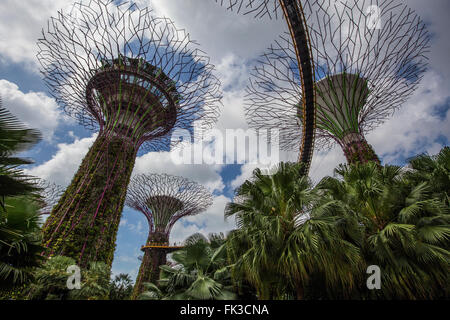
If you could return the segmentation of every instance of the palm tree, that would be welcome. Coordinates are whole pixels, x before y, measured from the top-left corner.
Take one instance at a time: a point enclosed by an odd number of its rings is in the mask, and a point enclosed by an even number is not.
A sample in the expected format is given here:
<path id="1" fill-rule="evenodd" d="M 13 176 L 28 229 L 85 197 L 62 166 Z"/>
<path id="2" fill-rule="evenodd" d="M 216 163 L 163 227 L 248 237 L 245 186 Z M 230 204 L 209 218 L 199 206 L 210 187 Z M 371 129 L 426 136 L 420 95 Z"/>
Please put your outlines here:
<path id="1" fill-rule="evenodd" d="M 20 286 L 28 282 L 32 279 L 33 268 L 39 266 L 42 260 L 41 253 L 43 249 L 41 245 L 40 230 L 41 222 L 37 203 L 23 196 L 22 197 L 6 198 L 6 211 L 0 215 L 0 289 L 4 291 Z"/>
<path id="2" fill-rule="evenodd" d="M 4 205 L 5 197 L 9 197 L 27 194 L 36 190 L 36 186 L 32 182 L 31 178 L 23 174 L 22 170 L 18 169 L 18 166 L 32 163 L 32 161 L 12 156 L 13 155 L 28 149 L 40 141 L 41 137 L 39 131 L 25 128 L 10 112 L 2 107 L 0 97 L 0 205 L 4 210 Z"/>
<path id="3" fill-rule="evenodd" d="M 40 140 L 40 133 L 35 130 L 25 128 L 18 120 L 2 107 L 0 98 L 0 287 L 3 291 L 8 288 L 20 286 L 31 279 L 31 268 L 39 265 L 40 259 L 39 253 L 42 249 L 39 244 L 40 240 L 38 236 L 40 225 L 37 203 L 37 196 L 31 193 L 39 190 L 33 182 L 32 178 L 25 175 L 19 167 L 32 161 L 12 156 L 29 148 Z"/>
<path id="4" fill-rule="evenodd" d="M 35 300 L 65 300 L 69 299 L 70 291 L 67 286 L 67 281 L 70 274 L 66 271 L 69 267 L 76 264 L 73 258 L 61 256 L 56 256 L 51 258 L 40 268 L 36 268 L 34 275 L 35 279 L 31 285 L 29 294 L 27 298 Z"/>
<path id="5" fill-rule="evenodd" d="M 408 171 L 407 176 L 413 183 L 418 184 L 422 182 L 427 182 L 434 197 L 441 199 L 448 205 L 450 205 L 450 147 L 447 146 L 442 149 L 439 154 L 432 156 L 425 154 L 419 155 L 409 160 L 409 166 L 412 171 Z"/>
<path id="6" fill-rule="evenodd" d="M 255 170 L 251 179 L 245 182 L 236 192 L 236 201 L 227 205 L 225 213 L 226 217 L 235 216 L 239 228 L 230 234 L 227 243 L 230 255 L 234 261 L 233 272 L 235 278 L 244 277 L 256 288 L 259 299 L 305 298 L 305 290 L 314 276 L 321 276 L 330 287 L 340 288 L 345 292 L 354 287 L 355 283 L 352 274 L 360 271 L 361 262 L 360 253 L 357 247 L 344 239 L 338 226 L 339 218 L 327 216 L 328 205 L 314 206 L 318 199 L 307 178 L 301 174 L 301 164 L 281 163 L 274 175 L 263 175 L 259 169 Z"/>
<path id="7" fill-rule="evenodd" d="M 30 287 L 28 298 L 35 300 L 100 300 L 108 298 L 110 273 L 108 266 L 101 262 L 91 262 L 88 269 L 81 270 L 80 277 L 80 289 L 69 289 L 67 283 L 69 276 L 74 275 L 69 272 L 68 268 L 77 264 L 73 258 L 62 256 L 50 257 L 43 266 L 35 270 L 35 279 Z"/>
<path id="8" fill-rule="evenodd" d="M 363 296 L 370 297 L 417 299 L 438 298 L 448 294 L 448 263 L 450 254 L 448 250 L 450 237 L 449 218 L 449 208 L 438 199 L 434 198 L 427 182 L 413 184 L 405 178 L 405 173 L 400 167 L 390 166 L 380 167 L 374 163 L 351 165 L 342 165 L 335 170 L 337 178 L 325 177 L 317 187 L 321 192 L 322 204 L 328 203 L 332 209 L 329 214 L 342 217 L 346 224 L 360 225 L 363 237 L 347 234 L 349 240 L 360 247 L 367 265 L 378 265 L 382 271 L 382 288 L 379 293 L 365 294 L 369 291 L 361 285 L 360 291 Z"/>
<path id="9" fill-rule="evenodd" d="M 109 300 L 129 300 L 131 296 L 133 289 L 133 282 L 131 278 L 128 274 L 121 273 L 121 274 L 115 276 L 114 280 L 110 282 L 109 296 Z"/>
<path id="10" fill-rule="evenodd" d="M 81 272 L 81 288 L 78 290 L 71 290 L 69 298 L 72 300 L 104 300 L 108 299 L 110 286 L 110 268 L 103 262 L 89 262 L 89 269 L 83 269 Z"/>
<path id="11" fill-rule="evenodd" d="M 226 300 L 235 299 L 236 295 L 232 292 L 231 279 L 226 259 L 225 240 L 223 235 L 212 234 L 207 238 L 200 234 L 194 234 L 185 241 L 185 247 L 181 250 L 177 251 L 172 254 L 172 259 L 176 262 L 175 266 L 171 266 L 165 265 L 160 267 L 162 270 L 161 277 L 157 285 L 149 283 L 145 284 L 146 290 L 140 297 L 141 299 L 202 300 Z"/>

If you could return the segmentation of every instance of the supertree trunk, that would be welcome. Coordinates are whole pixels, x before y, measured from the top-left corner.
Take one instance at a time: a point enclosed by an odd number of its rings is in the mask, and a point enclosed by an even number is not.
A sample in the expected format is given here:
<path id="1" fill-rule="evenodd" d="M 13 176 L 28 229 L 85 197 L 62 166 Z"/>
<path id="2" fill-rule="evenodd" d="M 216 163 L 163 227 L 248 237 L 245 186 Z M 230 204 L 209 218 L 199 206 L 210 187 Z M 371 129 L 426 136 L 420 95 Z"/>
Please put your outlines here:
<path id="1" fill-rule="evenodd" d="M 166 255 L 183 247 L 181 246 L 169 246 L 169 239 L 170 232 L 174 224 L 180 219 L 184 217 L 196 215 L 205 210 L 212 204 L 213 198 L 209 191 L 202 186 L 194 182 L 184 178 L 165 174 L 140 174 L 132 178 L 128 191 L 126 204 L 130 207 L 144 214 L 149 224 L 149 235 L 146 246 L 141 249 L 145 252 L 134 288 L 132 299 L 137 299 L 143 291 L 145 282 L 150 282 L 156 285 L 159 278 L 160 271 L 159 266 L 166 264 Z"/>
<path id="2" fill-rule="evenodd" d="M 43 236 L 44 244 L 48 248 L 44 256 L 62 255 L 74 258 L 79 266 L 84 267 L 91 261 L 101 261 L 111 266 L 113 259 L 117 231 L 126 195 L 127 187 L 134 166 L 137 148 L 134 144 L 122 137 L 101 133 L 96 140 L 83 160 L 81 166 L 60 200 L 53 210 L 43 229 Z"/>
<path id="3" fill-rule="evenodd" d="M 349 163 L 374 161 L 381 162 L 363 137 L 359 140 L 345 141 L 348 135 L 362 135 L 368 133 L 390 118 L 405 102 L 417 88 L 429 64 L 428 56 L 432 37 L 427 30 L 426 23 L 401 0 L 373 0 L 369 1 L 355 0 L 336 1 L 328 0 L 278 0 L 216 0 L 229 8 L 261 16 L 277 15 L 278 3 L 283 7 L 290 31 L 282 34 L 258 60 L 258 65 L 252 70 L 249 84 L 247 88 L 245 112 L 249 127 L 256 130 L 279 129 L 280 148 L 290 151 L 298 150 L 299 143 L 305 144 L 305 126 L 315 124 L 314 144 L 320 149 L 330 149 L 337 140 L 345 152 Z M 311 114 L 315 113 L 314 120 L 308 120 L 306 115 L 308 87 L 314 86 L 314 95 L 310 94 Z M 308 61 L 312 64 L 312 74 L 314 83 L 306 75 L 303 63 Z M 304 33 L 299 22 L 304 16 Z M 307 43 L 310 49 L 309 60 L 305 47 Z M 295 11 L 302 11 L 295 18 Z M 296 33 L 303 36 L 297 40 Z M 298 48 L 303 42 L 303 51 Z"/>
<path id="4" fill-rule="evenodd" d="M 38 42 L 39 51 L 38 58 L 44 79 L 52 95 L 68 115 L 76 119 L 81 126 L 99 133 L 98 137 L 63 196 L 52 211 L 43 231 L 45 256 L 64 255 L 75 258 L 79 266 L 85 266 L 92 261 L 102 261 L 112 265 L 116 236 L 125 198 L 137 151 L 168 151 L 180 143 L 179 139 L 172 139 L 172 134 L 180 129 L 192 132 L 199 137 L 216 122 L 220 112 L 219 103 L 222 97 L 219 80 L 213 73 L 214 69 L 205 53 L 199 49 L 188 33 L 176 27 L 170 19 L 155 17 L 152 8 L 140 8 L 133 2 L 122 3 L 112 0 L 79 0 L 69 10 L 61 11 L 49 20 Z M 194 130 L 195 123 L 202 123 L 202 130 Z"/>
<path id="5" fill-rule="evenodd" d="M 159 267 L 167 263 L 167 257 L 168 249 L 162 248 L 158 248 L 158 245 L 163 246 L 168 243 L 168 238 L 166 235 L 156 234 L 150 234 L 148 239 L 147 244 L 153 244 L 155 247 L 147 247 L 143 249 L 145 253 L 144 254 L 137 278 L 135 284 L 132 296 L 133 300 L 138 298 L 140 294 L 144 291 L 144 283 L 148 282 L 156 284 L 159 279 L 160 270 Z"/>
<path id="6" fill-rule="evenodd" d="M 343 150 L 347 160 L 349 164 L 363 163 L 367 163 L 371 161 L 381 164 L 379 159 L 373 148 L 361 134 L 351 134 L 346 136 L 343 140 L 339 142 Z"/>

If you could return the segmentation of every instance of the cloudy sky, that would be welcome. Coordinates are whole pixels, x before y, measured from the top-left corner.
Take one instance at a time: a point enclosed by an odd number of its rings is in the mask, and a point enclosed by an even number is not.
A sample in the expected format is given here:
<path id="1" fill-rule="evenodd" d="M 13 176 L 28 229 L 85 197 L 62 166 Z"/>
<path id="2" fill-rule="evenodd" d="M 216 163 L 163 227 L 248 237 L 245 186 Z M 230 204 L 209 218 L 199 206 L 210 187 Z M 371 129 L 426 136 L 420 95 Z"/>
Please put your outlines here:
<path id="1" fill-rule="evenodd" d="M 66 187 L 96 136 L 93 132 L 86 130 L 64 114 L 50 95 L 41 78 L 36 57 L 37 50 L 36 41 L 40 36 L 40 31 L 50 17 L 62 8 L 68 8 L 74 0 L 0 0 L 0 91 L 4 106 L 30 127 L 39 129 L 43 134 L 44 140 L 26 155 L 34 159 L 36 163 L 26 169 L 29 173 Z M 247 128 L 243 107 L 244 90 L 256 59 L 285 28 L 283 21 L 259 19 L 228 12 L 211 0 L 138 0 L 139 7 L 152 6 L 158 15 L 170 17 L 178 27 L 186 29 L 210 57 L 222 82 L 224 95 L 221 116 L 217 124 L 217 130 Z M 406 0 L 408 4 L 425 20 L 432 34 L 431 66 L 417 91 L 394 117 L 366 136 L 384 163 L 403 165 L 406 159 L 418 153 L 427 152 L 434 155 L 445 145 L 449 145 L 450 133 L 450 64 L 447 60 L 450 50 L 448 13 L 450 9 L 450 0 Z M 234 189 L 248 177 L 255 166 L 251 164 L 218 165 L 174 165 L 169 153 L 139 154 L 134 173 L 158 172 L 180 175 L 204 184 L 214 195 L 214 203 L 205 213 L 179 221 L 174 227 L 171 237 L 171 241 L 181 241 L 195 232 L 209 233 L 231 230 L 234 225 L 234 221 L 224 221 L 223 210 L 227 202 L 231 201 Z M 140 246 L 145 243 L 147 236 L 147 221 L 142 215 L 126 207 L 121 220 L 113 269 L 114 274 L 122 272 L 129 273 L 134 279 L 139 267 Z M 315 154 L 310 174 L 314 181 L 332 173 L 335 166 L 346 161 L 338 148 Z M 296 154 L 283 154 L 282 160 L 296 160 Z"/>

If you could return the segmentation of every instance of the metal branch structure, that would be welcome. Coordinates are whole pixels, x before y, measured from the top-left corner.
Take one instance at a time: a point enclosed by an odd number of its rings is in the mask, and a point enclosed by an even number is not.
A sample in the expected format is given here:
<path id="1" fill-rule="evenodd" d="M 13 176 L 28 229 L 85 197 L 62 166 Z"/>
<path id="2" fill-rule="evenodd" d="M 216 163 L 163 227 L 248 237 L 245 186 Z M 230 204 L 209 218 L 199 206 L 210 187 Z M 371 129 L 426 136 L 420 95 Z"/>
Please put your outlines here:
<path id="1" fill-rule="evenodd" d="M 40 195 L 41 204 L 40 211 L 40 215 L 46 215 L 51 213 L 53 207 L 57 204 L 64 192 L 64 188 L 57 184 L 49 182 L 44 179 L 38 179 L 36 182 L 37 187 L 40 189 L 39 195 Z"/>
<path id="2" fill-rule="evenodd" d="M 227 10 L 234 11 L 241 13 L 245 15 L 250 14 L 257 18 L 269 17 L 270 19 L 274 18 L 277 19 L 280 15 L 282 9 L 280 0 L 214 0 L 222 6 L 226 7 Z"/>
<path id="3" fill-rule="evenodd" d="M 182 177 L 164 174 L 142 174 L 133 177 L 129 187 L 126 202 L 128 206 L 144 214 L 148 221 L 149 225 L 149 235 L 146 245 L 142 247 L 144 254 L 138 276 L 134 288 L 133 297 L 137 298 L 139 294 L 143 291 L 143 282 L 150 282 L 155 283 L 159 277 L 159 266 L 166 264 L 166 254 L 180 248 L 179 246 L 169 246 L 169 240 L 170 232 L 175 223 L 181 218 L 198 214 L 205 210 L 212 204 L 213 198 L 209 191 L 201 185 Z"/>
<path id="4" fill-rule="evenodd" d="M 348 0 L 344 1 L 322 0 L 310 0 L 309 4 L 308 25 L 314 62 L 316 101 L 316 146 L 327 149 L 336 142 L 341 146 L 349 163 L 373 161 L 379 162 L 379 158 L 365 139 L 366 134 L 385 121 L 402 105 L 415 90 L 427 68 L 430 37 L 425 24 L 415 12 L 397 0 Z M 294 151 L 302 140 L 301 135 L 304 115 L 299 112 L 298 106 L 303 103 L 302 89 L 297 85 L 301 76 L 296 56 L 295 45 L 292 41 L 290 35 L 286 33 L 279 38 L 259 60 L 259 64 L 252 73 L 250 84 L 247 89 L 246 116 L 250 126 L 257 129 L 268 128 L 281 128 L 280 144 L 285 149 Z"/>
<path id="5" fill-rule="evenodd" d="M 129 182 L 138 150 L 151 151 L 167 151 L 179 142 L 171 139 L 172 132 L 179 129 L 188 130 L 192 135 L 201 134 L 217 121 L 221 99 L 220 82 L 214 75 L 214 67 L 209 63 L 209 59 L 184 30 L 177 29 L 170 19 L 154 17 L 150 8 L 139 9 L 135 4 L 125 3 L 118 5 L 113 0 L 87 0 L 74 4 L 69 12 L 60 11 L 57 16 L 50 19 L 38 42 L 39 50 L 38 56 L 45 82 L 59 105 L 82 125 L 99 133 L 96 140 L 85 157 L 71 183 L 52 212 L 43 229 L 44 243 L 48 250 L 42 254 L 49 256 L 62 255 L 73 257 L 81 267 L 92 261 L 103 261 L 111 266 L 115 247 L 115 240 Z"/>
<path id="6" fill-rule="evenodd" d="M 314 63 L 312 54 L 308 28 L 308 17 L 305 12 L 312 12 L 310 2 L 298 0 L 214 0 L 224 6 L 229 10 L 235 10 L 244 14 L 254 14 L 255 17 L 261 17 L 278 18 L 281 11 L 288 25 L 296 56 L 298 69 L 300 76 L 297 81 L 302 91 L 301 102 L 297 106 L 302 122 L 301 130 L 302 132 L 300 150 L 299 161 L 305 165 L 302 168 L 304 174 L 308 173 L 313 154 L 315 139 L 315 122 L 316 116 L 315 103 L 316 99 L 314 87 L 315 79 L 315 74 L 313 68 Z"/>

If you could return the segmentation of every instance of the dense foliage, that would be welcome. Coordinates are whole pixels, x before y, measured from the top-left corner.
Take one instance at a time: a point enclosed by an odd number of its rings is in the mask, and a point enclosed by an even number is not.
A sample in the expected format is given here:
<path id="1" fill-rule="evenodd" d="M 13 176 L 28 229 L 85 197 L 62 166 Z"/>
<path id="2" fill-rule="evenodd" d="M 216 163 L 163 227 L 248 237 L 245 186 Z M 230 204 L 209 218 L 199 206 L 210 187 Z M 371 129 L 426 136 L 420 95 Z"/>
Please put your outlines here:
<path id="1" fill-rule="evenodd" d="M 87 267 L 90 261 L 99 261 L 111 266 L 115 247 L 117 232 L 125 199 L 126 191 L 134 165 L 135 155 L 135 149 L 132 145 L 121 139 L 111 137 L 99 136 L 83 160 L 77 172 L 58 203 L 53 209 L 43 228 L 44 245 L 49 248 L 46 256 L 62 255 L 74 258 L 80 266 Z"/>
<path id="2" fill-rule="evenodd" d="M 77 265 L 75 260 L 69 257 L 59 256 L 51 257 L 41 268 L 36 269 L 35 274 L 35 280 L 32 284 L 27 298 L 33 299 L 44 300 L 102 300 L 107 298 L 109 294 L 110 282 L 110 274 L 108 266 L 101 262 L 91 262 L 89 268 L 84 268 L 80 270 L 80 288 L 75 288 L 69 289 L 68 285 L 69 277 L 75 274 L 69 267 Z"/>
<path id="3" fill-rule="evenodd" d="M 256 289 L 259 299 L 323 299 L 346 298 L 369 299 L 426 299 L 449 298 L 448 277 L 450 233 L 450 211 L 448 203 L 448 188 L 450 161 L 448 148 L 444 148 L 439 155 L 432 157 L 422 155 L 412 159 L 408 167 L 381 166 L 377 163 L 342 165 L 335 170 L 335 177 L 325 177 L 314 189 L 305 178 L 299 175 L 299 165 L 282 163 L 276 173 L 270 176 L 264 175 L 257 169 L 250 180 L 246 181 L 237 191 L 235 201 L 227 206 L 226 216 L 235 216 L 239 228 L 230 233 L 227 241 L 235 279 L 247 279 Z M 378 266 L 381 271 L 381 290 L 368 290 L 366 283 L 368 266 Z"/>
<path id="4" fill-rule="evenodd" d="M 33 163 L 29 160 L 13 156 L 28 149 L 40 140 L 40 133 L 35 130 L 26 128 L 4 108 L 0 106 L 0 289 L 7 292 L 10 296 L 14 296 L 15 289 L 21 287 L 32 278 L 32 268 L 38 266 L 41 260 L 40 253 L 42 249 L 40 242 L 40 227 L 38 197 L 36 193 L 38 189 L 31 178 L 24 174 L 20 166 Z"/>
<path id="5" fill-rule="evenodd" d="M 330 215 L 341 218 L 344 225 L 358 225 L 359 232 L 348 233 L 349 240 L 360 248 L 361 256 L 367 265 L 376 265 L 381 268 L 382 290 L 368 292 L 364 285 L 359 288 L 359 295 L 363 296 L 387 298 L 422 299 L 441 298 L 448 294 L 448 265 L 450 254 L 448 250 L 450 242 L 449 209 L 439 198 L 434 196 L 430 186 L 425 180 L 414 184 L 402 168 L 388 165 L 381 168 L 373 162 L 365 165 L 341 166 L 336 170 L 337 178 L 326 178 L 316 187 L 320 191 L 320 202 L 331 206 Z M 353 231 L 350 227 L 344 231 Z"/>
<path id="6" fill-rule="evenodd" d="M 338 217 L 328 215 L 329 207 L 325 205 L 317 205 L 317 192 L 312 188 L 307 178 L 301 175 L 301 165 L 281 163 L 276 173 L 272 175 L 263 175 L 259 169 L 255 170 L 252 179 L 245 182 L 237 191 L 236 201 L 226 207 L 226 217 L 235 216 L 239 228 L 229 235 L 227 245 L 231 259 L 234 263 L 232 270 L 235 279 L 245 278 L 255 287 L 259 299 L 281 299 L 292 298 L 303 299 L 308 294 L 307 289 L 313 278 L 322 278 L 328 287 L 337 289 L 344 293 L 351 291 L 356 286 L 356 280 L 353 275 L 361 273 L 363 264 L 359 247 L 346 239 Z"/>
<path id="7" fill-rule="evenodd" d="M 109 288 L 109 300 L 129 300 L 131 296 L 133 289 L 133 282 L 131 278 L 128 274 L 124 274 L 122 273 L 120 274 L 115 276 L 115 278 L 111 280 Z"/>
<path id="8" fill-rule="evenodd" d="M 149 283 L 145 283 L 146 291 L 139 297 L 144 300 L 168 299 L 183 300 L 224 300 L 235 299 L 236 295 L 232 291 L 232 282 L 226 257 L 225 240 L 223 235 L 211 234 L 208 239 L 200 234 L 194 234 L 186 240 L 186 246 L 181 250 L 177 251 L 172 254 L 172 258 L 175 262 L 175 266 L 164 265 L 160 267 L 162 271 L 160 279 L 157 284 Z"/>
<path id="9" fill-rule="evenodd" d="M 432 156 L 425 154 L 419 155 L 409 160 L 409 169 L 406 175 L 409 181 L 413 184 L 417 185 L 423 182 L 427 182 L 428 189 L 434 197 L 439 199 L 445 203 L 448 207 L 450 204 L 450 147 L 444 147 L 439 154 Z"/>

